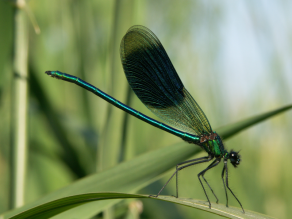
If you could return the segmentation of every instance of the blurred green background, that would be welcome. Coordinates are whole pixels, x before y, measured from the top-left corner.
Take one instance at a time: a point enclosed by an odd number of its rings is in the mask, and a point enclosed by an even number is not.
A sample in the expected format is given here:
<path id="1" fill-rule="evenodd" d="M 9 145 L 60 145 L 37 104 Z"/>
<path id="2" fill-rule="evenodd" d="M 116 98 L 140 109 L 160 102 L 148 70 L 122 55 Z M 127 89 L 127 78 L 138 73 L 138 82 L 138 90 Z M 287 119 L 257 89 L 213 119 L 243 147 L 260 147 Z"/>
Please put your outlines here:
<path id="1" fill-rule="evenodd" d="M 30 0 L 28 6 L 42 31 L 39 35 L 35 33 L 33 25 L 28 18 L 29 44 L 28 56 L 29 84 L 27 139 L 28 153 L 25 198 L 26 203 L 36 200 L 44 195 L 63 187 L 86 175 L 112 167 L 120 161 L 120 146 L 125 146 L 124 160 L 128 160 L 142 153 L 182 141 L 178 138 L 140 121 L 133 117 L 128 117 L 128 126 L 124 126 L 124 114 L 121 110 L 111 107 L 103 100 L 72 84 L 50 78 L 43 73 L 47 70 L 59 70 L 82 78 L 124 103 L 129 102 L 131 107 L 151 117 L 156 118 L 133 94 L 127 102 L 128 86 L 119 57 L 119 43 L 130 26 L 137 24 L 144 25 L 153 31 L 163 44 L 185 86 L 203 109 L 214 129 L 291 103 L 292 61 L 292 27 L 291 2 L 287 1 L 268 2 L 264 1 L 182 1 L 128 0 L 124 1 Z M 292 199 L 291 148 L 292 112 L 287 112 L 247 130 L 225 142 L 227 149 L 240 150 L 242 157 L 241 165 L 235 170 L 230 164 L 230 185 L 245 209 L 256 211 L 279 218 L 288 218 L 292 213 Z M 7 1 L 0 1 L 0 72 L 1 76 L 0 87 L 0 212 L 6 212 L 9 207 L 9 194 L 11 110 L 13 31 L 13 6 Z M 142 200 L 143 204 L 142 218 L 220 218 L 195 209 L 152 200 Z M 180 174 L 179 183 L 180 196 L 206 200 L 196 175 L 207 165 L 202 164 L 185 170 Z M 225 203 L 224 189 L 221 180 L 222 163 L 220 167 L 210 170 L 206 176 L 219 198 L 220 203 Z M 170 176 L 170 172 L 160 180 L 146 187 L 138 193 L 156 194 Z M 114 207 L 116 218 L 125 218 L 128 201 Z M 175 194 L 175 185 L 172 181 L 163 192 L 168 195 Z M 230 205 L 239 206 L 236 201 L 230 196 Z M 205 156 L 204 151 L 197 156 Z M 122 139 L 124 130 L 126 138 Z"/>

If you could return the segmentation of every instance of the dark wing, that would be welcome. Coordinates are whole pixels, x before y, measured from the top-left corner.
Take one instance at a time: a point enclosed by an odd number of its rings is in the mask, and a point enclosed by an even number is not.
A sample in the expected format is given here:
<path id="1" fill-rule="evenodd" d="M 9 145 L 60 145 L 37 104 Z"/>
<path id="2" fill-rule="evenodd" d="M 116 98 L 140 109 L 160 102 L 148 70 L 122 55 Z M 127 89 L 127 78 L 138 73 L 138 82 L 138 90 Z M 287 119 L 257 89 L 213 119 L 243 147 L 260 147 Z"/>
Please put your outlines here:
<path id="1" fill-rule="evenodd" d="M 145 106 L 166 123 L 176 128 L 188 133 L 198 135 L 206 134 L 212 132 L 212 129 L 207 118 L 202 110 L 183 85 L 167 54 L 159 40 L 148 28 L 141 26 L 133 26 L 128 30 L 121 43 L 120 50 L 121 59 L 126 77 L 132 89 Z"/>

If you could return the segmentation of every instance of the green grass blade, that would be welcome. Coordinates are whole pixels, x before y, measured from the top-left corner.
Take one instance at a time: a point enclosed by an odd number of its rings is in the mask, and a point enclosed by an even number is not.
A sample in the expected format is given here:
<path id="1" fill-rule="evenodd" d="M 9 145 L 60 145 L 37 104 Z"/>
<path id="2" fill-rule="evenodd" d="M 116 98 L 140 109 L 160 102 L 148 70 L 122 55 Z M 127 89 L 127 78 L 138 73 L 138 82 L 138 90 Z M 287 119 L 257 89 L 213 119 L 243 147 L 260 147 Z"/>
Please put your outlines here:
<path id="1" fill-rule="evenodd" d="M 10 219 L 24 219 L 28 218 L 32 219 L 43 218 L 48 218 L 56 215 L 64 211 L 66 211 L 75 207 L 86 204 L 90 202 L 94 202 L 98 205 L 97 201 L 113 199 L 141 198 L 152 198 L 145 195 L 140 195 L 120 193 L 93 193 L 89 194 L 85 194 L 67 197 L 49 202 L 31 209 L 17 215 Z M 255 218 L 259 219 L 264 218 L 270 218 L 270 217 L 251 211 L 247 211 L 244 215 L 241 210 L 241 209 L 233 207 L 227 208 L 225 205 L 212 203 L 212 208 L 210 209 L 207 202 L 199 200 L 191 199 L 178 198 L 167 196 L 161 196 L 158 198 L 154 198 L 160 200 L 182 205 L 194 208 L 203 210 L 211 213 L 229 218 Z M 73 213 L 71 217 L 74 217 Z"/>
<path id="2" fill-rule="evenodd" d="M 11 126 L 10 157 L 10 165 L 11 169 L 10 178 L 10 209 L 24 205 L 24 196 L 26 176 L 27 144 L 27 129 L 28 87 L 27 79 L 28 77 L 27 67 L 28 55 L 28 27 L 27 16 L 24 9 L 23 11 L 20 6 L 22 1 L 15 1 L 14 18 L 13 53 L 12 64 L 13 62 L 12 90 L 11 89 L 12 97 L 11 102 L 12 122 Z"/>
<path id="3" fill-rule="evenodd" d="M 61 160 L 66 163 L 67 166 L 71 169 L 72 173 L 76 175 L 78 178 L 82 178 L 88 174 L 85 168 L 80 161 L 80 159 L 76 150 L 77 147 L 69 140 L 68 135 L 65 128 L 62 124 L 58 118 L 58 114 L 54 108 L 49 100 L 48 96 L 41 85 L 41 83 L 37 76 L 36 77 L 37 73 L 31 64 L 29 67 L 30 79 L 30 84 L 31 94 L 37 99 L 40 104 L 39 106 L 44 113 L 46 117 L 48 123 L 51 129 L 54 134 L 55 135 L 51 137 L 55 137 L 62 147 L 60 155 L 59 155 Z"/>
<path id="4" fill-rule="evenodd" d="M 287 105 L 289 106 L 282 107 L 278 109 L 265 113 L 243 120 L 220 128 L 216 130 L 220 135 L 223 139 L 226 139 L 251 126 L 259 123 L 267 119 L 292 108 L 292 105 Z"/>
<path id="5" fill-rule="evenodd" d="M 113 191 L 118 192 L 133 192 L 146 186 L 158 179 L 164 173 L 172 168 L 178 163 L 192 156 L 200 151 L 200 147 L 188 144 L 181 143 L 158 149 L 142 155 L 132 160 L 120 164 L 112 168 L 93 175 L 89 176 L 77 181 L 69 186 L 52 193 L 39 200 L 12 211 L 4 215 L 4 218 L 8 218 L 23 211 L 56 199 L 62 198 L 68 196 L 86 193 L 95 192 Z M 91 211 L 96 212 L 95 207 Z M 163 159 L 160 157 L 163 153 Z"/>
<path id="6" fill-rule="evenodd" d="M 182 143 L 158 149 L 142 155 L 134 159 L 120 164 L 112 168 L 82 179 L 69 186 L 54 192 L 37 201 L 14 210 L 3 215 L 3 218 L 8 218 L 27 210 L 51 201 L 69 196 L 87 193 L 111 191 L 120 192 L 126 192 L 130 193 L 142 188 L 156 180 L 164 173 L 174 167 L 178 163 L 192 156 L 201 150 L 198 146 Z M 233 134 L 238 132 L 253 124 L 255 124 L 275 115 L 278 113 L 291 108 L 290 106 L 281 109 L 260 115 L 228 127 L 221 129 L 220 134 L 227 138 L 232 136 L 232 128 L 236 128 L 237 132 L 233 132 Z M 91 211 L 93 215 L 106 208 L 118 202 L 118 200 L 113 200 L 102 206 L 98 209 L 95 202 L 93 206 L 87 207 L 87 211 Z"/>

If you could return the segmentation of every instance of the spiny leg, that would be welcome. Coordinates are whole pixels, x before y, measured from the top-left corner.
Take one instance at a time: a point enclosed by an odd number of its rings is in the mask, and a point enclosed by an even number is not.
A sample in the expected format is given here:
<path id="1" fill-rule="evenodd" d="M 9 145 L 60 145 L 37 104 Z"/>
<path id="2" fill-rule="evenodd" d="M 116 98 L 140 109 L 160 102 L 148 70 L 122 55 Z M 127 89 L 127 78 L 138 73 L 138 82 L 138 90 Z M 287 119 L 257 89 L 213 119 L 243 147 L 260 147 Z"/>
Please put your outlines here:
<path id="1" fill-rule="evenodd" d="M 225 167 L 225 163 L 227 163 L 226 159 L 225 161 L 224 159 L 224 165 L 221 176 L 222 178 L 225 191 L 226 197 L 226 207 L 228 207 L 228 196 L 225 183 L 224 180 Z"/>
<path id="2" fill-rule="evenodd" d="M 240 205 L 242 209 L 243 213 L 245 213 L 245 212 L 240 201 L 238 199 L 233 192 L 229 187 L 228 180 L 228 173 L 227 162 L 224 162 L 224 167 L 226 170 L 226 186 L 238 202 Z"/>
<path id="3" fill-rule="evenodd" d="M 204 176 L 205 172 L 204 174 L 203 172 L 202 177 L 208 186 L 215 197 L 216 199 L 216 200 L 217 205 L 219 201 L 216 195 L 211 187 L 207 181 Z M 216 159 L 216 160 L 213 161 L 207 168 L 207 169 L 210 168 L 210 169 L 216 166 L 220 163 L 221 160 Z"/>
<path id="4" fill-rule="evenodd" d="M 204 160 L 210 159 L 209 162 L 212 159 L 211 156 L 205 156 L 207 157 L 203 157 L 190 160 L 182 162 L 176 165 L 176 196 L 174 197 L 178 198 L 178 176 L 179 166 L 184 164 L 194 162 L 198 162 L 200 160 Z M 184 167 L 180 169 L 186 168 Z M 207 161 L 203 161 L 205 162 Z M 193 165 L 195 165 L 194 163 Z"/>
<path id="5" fill-rule="evenodd" d="M 200 178 L 201 175 L 202 177 L 205 173 L 205 172 L 218 165 L 220 161 L 220 159 L 216 159 L 214 162 L 201 172 L 198 174 L 198 178 L 201 184 L 201 185 L 203 188 L 205 194 L 209 203 L 209 208 L 211 208 L 211 203 L 209 199 L 203 184 Z M 215 196 L 217 198 L 213 191 L 208 183 L 207 183 L 209 187 Z M 205 181 L 207 182 L 206 179 Z"/>
<path id="6" fill-rule="evenodd" d="M 180 163 L 176 165 L 176 170 L 173 174 L 161 189 L 158 193 L 157 195 L 151 195 L 148 197 L 158 197 L 163 190 L 173 177 L 174 175 L 178 173 L 178 171 L 179 171 L 187 167 L 201 163 L 206 162 L 208 162 L 214 158 L 210 156 L 207 157 L 203 157 L 195 159 L 194 159 Z M 176 197 L 178 197 L 178 187 L 176 184 L 176 193 L 177 191 Z M 185 164 L 187 163 L 191 163 L 186 165 L 185 165 L 178 168 L 179 165 Z M 178 181 L 176 178 L 176 182 Z"/>

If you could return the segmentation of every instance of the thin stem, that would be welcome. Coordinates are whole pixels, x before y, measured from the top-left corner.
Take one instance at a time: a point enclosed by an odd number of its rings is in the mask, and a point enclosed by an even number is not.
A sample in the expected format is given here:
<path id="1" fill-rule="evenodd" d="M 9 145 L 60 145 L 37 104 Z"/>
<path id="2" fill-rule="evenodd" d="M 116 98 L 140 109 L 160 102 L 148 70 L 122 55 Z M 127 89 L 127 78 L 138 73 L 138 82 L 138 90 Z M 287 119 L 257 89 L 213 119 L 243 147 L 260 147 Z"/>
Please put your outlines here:
<path id="1" fill-rule="evenodd" d="M 126 140 L 128 132 L 129 115 L 128 113 L 124 113 L 123 117 L 122 130 L 122 136 L 120 148 L 119 161 L 120 162 L 124 161 L 126 158 L 127 150 L 126 144 Z M 129 106 L 131 105 L 131 101 L 133 94 L 132 90 L 131 90 L 130 86 L 127 86 L 127 89 L 126 100 L 125 104 Z"/>
<path id="2" fill-rule="evenodd" d="M 24 205 L 24 199 L 25 176 L 26 168 L 26 159 L 27 149 L 26 142 L 27 120 L 27 96 L 28 90 L 27 77 L 28 43 L 28 36 L 26 16 L 25 12 L 19 8 L 19 7 L 26 3 L 23 1 L 16 1 L 16 6 L 14 12 L 14 32 L 13 65 L 13 77 L 12 84 L 13 82 L 12 91 L 12 115 L 11 138 L 11 167 L 10 182 L 11 186 L 10 193 L 10 208 L 14 208 Z"/>
<path id="3" fill-rule="evenodd" d="M 112 119 L 112 110 L 114 106 L 110 104 L 107 105 L 105 124 L 103 128 L 102 129 L 101 138 L 98 143 L 97 158 L 97 171 L 99 172 L 108 167 L 110 161 L 107 160 L 107 155 L 106 157 L 108 151 L 112 151 L 111 148 L 104 148 L 106 147 L 110 147 L 108 145 L 109 138 L 111 138 L 110 131 L 111 123 L 113 122 Z M 113 95 L 115 92 L 114 81 L 115 83 L 115 72 L 117 71 L 115 66 L 116 62 L 116 57 L 114 52 L 116 47 L 118 47 L 117 32 L 120 15 L 120 6 L 121 2 L 117 0 L 116 0 L 114 6 L 114 16 L 112 34 L 111 45 L 110 64 L 111 62 L 110 69 L 110 83 L 108 87 L 108 93 Z"/>

